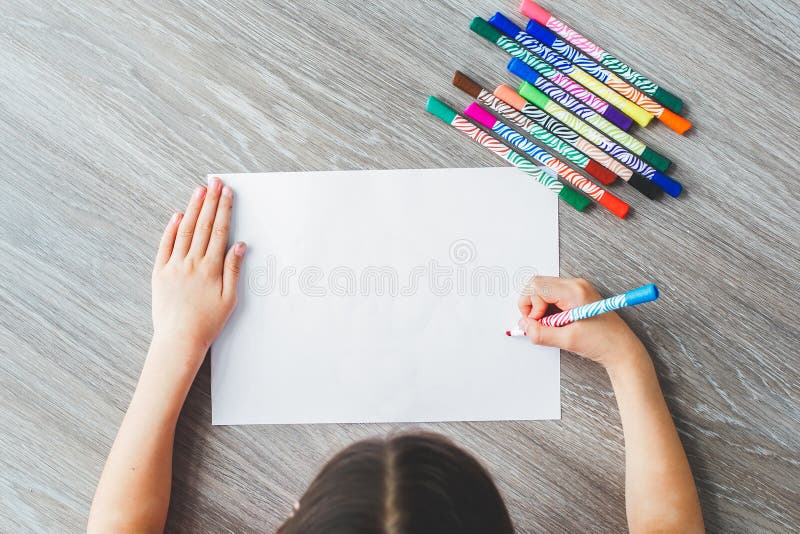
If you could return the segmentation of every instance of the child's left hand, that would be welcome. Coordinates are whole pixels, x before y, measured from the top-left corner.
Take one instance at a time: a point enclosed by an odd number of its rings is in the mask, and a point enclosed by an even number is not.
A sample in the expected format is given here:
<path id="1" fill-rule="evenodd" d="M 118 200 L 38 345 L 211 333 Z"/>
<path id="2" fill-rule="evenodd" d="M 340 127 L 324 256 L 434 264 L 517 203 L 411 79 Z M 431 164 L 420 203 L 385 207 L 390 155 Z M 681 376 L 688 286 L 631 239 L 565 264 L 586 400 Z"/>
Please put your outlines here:
<path id="1" fill-rule="evenodd" d="M 175 214 L 166 227 L 159 246 L 152 276 L 152 310 L 154 329 L 154 342 L 167 345 L 192 360 L 184 363 L 199 367 L 211 343 L 221 331 L 237 302 L 237 288 L 239 275 L 246 244 L 239 242 L 226 251 L 234 192 L 217 177 L 210 179 L 208 188 L 200 186 L 196 188 L 184 215 Z"/>
<path id="2" fill-rule="evenodd" d="M 164 530 L 169 501 L 175 426 L 187 394 L 211 343 L 219 334 L 236 305 L 239 274 L 245 249 L 244 243 L 238 242 L 226 251 L 234 192 L 217 178 L 211 178 L 208 187 L 196 188 L 184 215 L 174 214 L 162 235 L 152 275 L 152 311 L 154 327 L 153 340 L 134 394 L 107 461 L 92 504 L 87 528 L 88 532 L 160 532 Z"/>

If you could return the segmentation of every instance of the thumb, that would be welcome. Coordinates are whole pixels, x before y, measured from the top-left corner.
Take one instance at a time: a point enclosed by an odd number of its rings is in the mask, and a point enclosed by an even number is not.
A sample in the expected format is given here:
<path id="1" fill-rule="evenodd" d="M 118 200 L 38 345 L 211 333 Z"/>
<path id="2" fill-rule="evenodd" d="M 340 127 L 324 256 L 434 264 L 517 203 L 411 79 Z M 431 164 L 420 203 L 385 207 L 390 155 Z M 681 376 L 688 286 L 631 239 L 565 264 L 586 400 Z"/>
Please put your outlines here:
<path id="1" fill-rule="evenodd" d="M 234 298 L 237 294 L 237 290 L 240 272 L 243 259 L 246 249 L 245 243 L 241 242 L 236 242 L 228 251 L 225 258 L 223 273 L 223 296 L 226 298 Z"/>
<path id="2" fill-rule="evenodd" d="M 533 344 L 537 345 L 561 348 L 567 350 L 571 350 L 572 342 L 573 338 L 571 330 L 565 327 L 560 327 L 544 326 L 537 320 L 528 317 L 527 324 L 524 328 L 527 336 Z"/>

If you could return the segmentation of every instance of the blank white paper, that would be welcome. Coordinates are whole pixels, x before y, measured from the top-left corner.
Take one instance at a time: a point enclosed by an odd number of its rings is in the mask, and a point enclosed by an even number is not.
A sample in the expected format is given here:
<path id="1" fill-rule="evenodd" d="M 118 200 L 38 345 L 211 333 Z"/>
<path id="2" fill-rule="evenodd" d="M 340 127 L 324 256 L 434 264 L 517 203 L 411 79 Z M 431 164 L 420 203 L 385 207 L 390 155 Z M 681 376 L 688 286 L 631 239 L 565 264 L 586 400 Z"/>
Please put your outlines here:
<path id="1" fill-rule="evenodd" d="M 212 421 L 214 425 L 379 422 L 416 422 L 560 419 L 559 350 L 534 346 L 525 338 L 509 338 L 504 333 L 518 321 L 517 297 L 532 274 L 558 275 L 558 198 L 515 168 L 499 168 L 320 172 L 218 175 L 235 190 L 231 239 L 246 241 L 248 248 L 240 278 L 238 306 L 212 349 Z"/>

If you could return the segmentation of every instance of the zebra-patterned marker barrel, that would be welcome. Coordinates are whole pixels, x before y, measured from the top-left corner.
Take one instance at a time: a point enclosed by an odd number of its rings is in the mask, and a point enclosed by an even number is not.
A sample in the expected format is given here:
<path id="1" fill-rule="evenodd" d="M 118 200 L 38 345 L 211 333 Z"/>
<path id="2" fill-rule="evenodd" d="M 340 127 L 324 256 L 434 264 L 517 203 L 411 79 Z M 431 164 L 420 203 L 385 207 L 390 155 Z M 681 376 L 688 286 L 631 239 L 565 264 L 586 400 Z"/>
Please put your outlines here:
<path id="1" fill-rule="evenodd" d="M 540 324 L 547 326 L 564 326 L 573 322 L 595 316 L 622 308 L 656 300 L 660 296 L 657 288 L 654 284 L 650 284 L 618 295 L 556 314 L 545 317 L 540 320 Z"/>
<path id="2" fill-rule="evenodd" d="M 619 110 L 578 83 L 572 80 L 544 61 L 539 59 L 511 38 L 505 36 L 483 19 L 479 17 L 475 17 L 470 24 L 470 29 L 482 37 L 493 43 L 513 57 L 519 59 L 548 79 L 572 94 L 576 98 L 595 110 L 604 117 L 621 128 L 625 129 L 630 126 L 632 119 L 627 116 Z"/>
<path id="3" fill-rule="evenodd" d="M 634 102 L 655 115 L 661 121 L 674 131 L 682 135 L 692 126 L 691 122 L 649 97 L 570 45 L 557 37 L 548 29 L 531 19 L 526 27 L 525 33 L 530 38 L 531 36 L 549 48 L 624 97 Z M 520 43 L 526 45 L 524 40 L 517 38 Z"/>
<path id="4" fill-rule="evenodd" d="M 555 193 L 563 200 L 577 210 L 582 211 L 589 205 L 591 201 L 570 188 L 565 186 L 541 167 L 535 165 L 520 154 L 513 150 L 491 135 L 483 131 L 472 123 L 460 116 L 457 112 L 435 97 L 429 96 L 426 106 L 426 110 L 444 122 L 465 134 L 477 143 L 492 151 L 498 156 L 514 165 L 548 189 Z"/>
<path id="5" fill-rule="evenodd" d="M 569 127 L 553 117 L 543 110 L 530 104 L 510 88 L 502 85 L 497 88 L 504 93 L 503 99 L 485 91 L 478 94 L 478 100 L 502 114 L 508 109 L 514 110 L 520 115 L 544 128 L 550 134 L 570 144 L 607 169 L 611 173 L 629 181 L 633 175 L 633 171 L 626 167 L 621 163 L 584 138 Z M 526 125 L 520 124 L 521 128 L 526 129 Z M 609 184 L 598 177 L 604 183 Z"/>
<path id="6" fill-rule="evenodd" d="M 616 179 L 617 174 L 595 161 L 578 149 L 573 147 L 577 141 L 562 140 L 556 135 L 537 125 L 534 121 L 490 93 L 483 91 L 478 95 L 478 101 L 489 108 L 502 117 L 510 121 L 537 140 L 541 142 L 600 181 L 603 185 L 608 185 Z M 620 164 L 620 169 L 629 170 Z M 575 139 L 580 138 L 572 132 Z"/>
<path id="7" fill-rule="evenodd" d="M 489 23 L 508 35 L 519 43 L 542 59 L 618 109 L 642 126 L 647 126 L 655 114 L 665 109 L 656 102 L 637 91 L 635 95 L 629 95 L 644 97 L 651 106 L 644 107 L 627 95 L 621 94 L 606 83 L 597 79 L 575 64 L 562 56 L 540 41 L 518 27 L 501 13 L 497 12 L 489 19 Z"/>
<path id="8" fill-rule="evenodd" d="M 659 296 L 659 292 L 655 284 L 649 284 L 619 295 L 581 306 L 542 318 L 538 321 L 542 326 L 559 327 L 564 326 L 580 320 L 589 318 L 612 311 L 656 300 Z M 506 336 L 517 337 L 526 335 L 523 329 L 516 327 L 506 332 Z"/>
<path id="9" fill-rule="evenodd" d="M 522 94 L 517 92 L 505 85 L 500 85 L 494 90 L 494 95 L 506 102 L 522 113 L 529 116 L 537 110 L 542 111 L 542 108 L 538 108 L 531 103 L 535 101 L 537 106 L 545 106 L 547 112 L 559 120 L 563 120 L 565 125 L 581 134 L 586 134 L 592 143 L 597 143 L 598 150 L 606 147 L 611 148 L 614 153 L 606 154 L 613 158 L 615 153 L 621 157 L 620 162 L 626 165 L 636 157 L 626 151 L 620 152 L 613 145 L 606 145 L 599 133 L 593 130 L 587 125 L 561 108 L 563 113 L 558 110 L 556 104 L 548 105 L 549 100 L 536 99 L 534 95 L 530 95 L 531 100 L 524 98 Z M 624 177 L 628 183 L 647 196 L 652 199 L 658 198 L 663 191 L 660 187 L 653 183 L 652 179 L 638 173 L 632 172 L 629 176 Z M 641 165 L 647 165 L 643 161 Z"/>
<path id="10" fill-rule="evenodd" d="M 618 59 L 552 15 L 536 3 L 530 0 L 523 0 L 520 10 L 522 14 L 544 26 L 558 35 L 596 60 L 602 65 L 614 72 L 669 109 L 676 113 L 681 111 L 683 103 L 679 98 L 665 90 Z"/>
<path id="11" fill-rule="evenodd" d="M 620 218 L 624 218 L 630 209 L 627 203 L 600 187 L 573 170 L 560 160 L 547 152 L 501 121 L 496 119 L 492 114 L 480 107 L 477 103 L 473 103 L 465 110 L 464 115 L 470 119 L 490 129 L 501 138 L 537 161 L 553 169 L 559 176 L 578 189 L 586 194 Z"/>
<path id="12" fill-rule="evenodd" d="M 673 197 L 679 196 L 682 190 L 681 184 L 668 176 L 657 171 L 653 167 L 594 130 L 585 123 L 554 102 L 544 96 L 545 103 L 541 104 L 538 101 L 543 94 L 527 82 L 522 82 L 518 94 L 540 107 L 581 134 L 585 136 L 611 155 L 629 167 L 645 176 Z"/>
<path id="13" fill-rule="evenodd" d="M 659 293 L 657 288 L 653 283 L 594 303 L 588 304 L 559 313 L 542 318 L 539 323 L 544 326 L 564 326 L 574 322 L 626 307 L 652 301 L 658 298 Z"/>
<path id="14" fill-rule="evenodd" d="M 581 119 L 587 122 L 619 143 L 646 160 L 656 169 L 663 172 L 669 167 L 670 161 L 648 147 L 642 142 L 613 124 L 588 107 L 579 102 L 560 88 L 544 79 L 536 72 L 519 59 L 514 58 L 508 63 L 507 68 L 510 72 L 523 79 L 525 83 L 544 95 L 543 100 L 550 100 L 561 105 Z"/>

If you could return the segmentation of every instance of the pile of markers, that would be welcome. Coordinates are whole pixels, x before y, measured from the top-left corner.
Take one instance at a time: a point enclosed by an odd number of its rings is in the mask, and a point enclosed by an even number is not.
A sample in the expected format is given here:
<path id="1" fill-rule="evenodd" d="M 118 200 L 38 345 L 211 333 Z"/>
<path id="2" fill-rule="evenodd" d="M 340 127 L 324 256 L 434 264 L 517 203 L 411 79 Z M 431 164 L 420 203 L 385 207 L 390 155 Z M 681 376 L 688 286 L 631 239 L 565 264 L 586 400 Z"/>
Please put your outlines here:
<path id="1" fill-rule="evenodd" d="M 457 70 L 452 83 L 476 100 L 460 114 L 431 95 L 427 104 L 428 111 L 527 173 L 580 212 L 594 200 L 622 219 L 629 211 L 628 204 L 570 167 L 567 161 L 604 185 L 609 185 L 618 177 L 649 198 L 656 199 L 663 191 L 676 198 L 682 191 L 682 184 L 664 174 L 671 162 L 627 132 L 634 122 L 644 127 L 655 117 L 680 135 L 692 127 L 690 122 L 678 115 L 682 107 L 681 100 L 599 47 L 530 0 L 523 0 L 521 13 L 531 19 L 524 31 L 499 12 L 487 21 L 476 16 L 469 28 L 513 57 L 506 68 L 522 80 L 517 90 L 503 84 L 491 91 Z M 544 150 L 533 139 L 551 151 Z"/>

